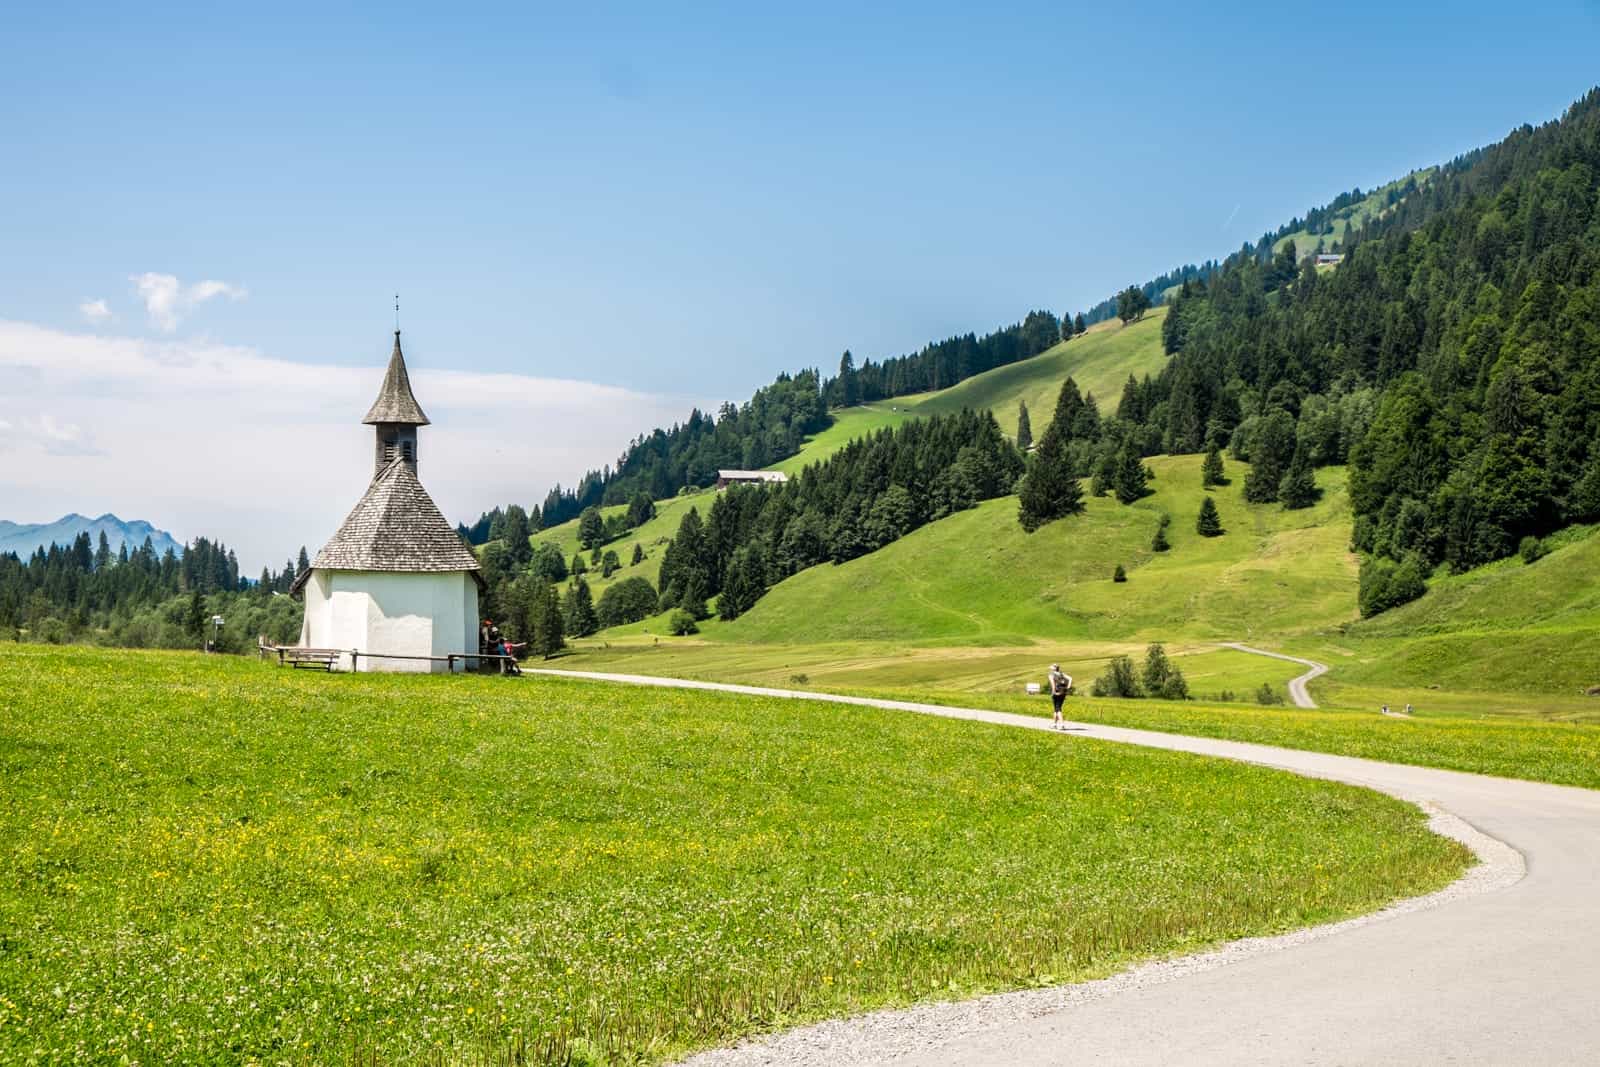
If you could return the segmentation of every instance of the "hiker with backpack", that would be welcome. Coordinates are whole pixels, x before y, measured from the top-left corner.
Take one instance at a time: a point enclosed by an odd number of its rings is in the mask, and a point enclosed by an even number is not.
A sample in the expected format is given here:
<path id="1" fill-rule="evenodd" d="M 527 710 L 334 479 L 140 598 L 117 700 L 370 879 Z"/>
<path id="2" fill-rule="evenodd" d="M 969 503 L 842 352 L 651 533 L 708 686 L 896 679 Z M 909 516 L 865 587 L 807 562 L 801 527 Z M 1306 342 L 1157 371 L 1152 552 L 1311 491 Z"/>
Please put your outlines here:
<path id="1" fill-rule="evenodd" d="M 1052 729 L 1062 730 L 1066 728 L 1062 713 L 1063 701 L 1071 691 L 1073 682 L 1071 676 L 1062 672 L 1058 663 L 1051 663 L 1048 678 L 1053 707 L 1053 722 Z"/>

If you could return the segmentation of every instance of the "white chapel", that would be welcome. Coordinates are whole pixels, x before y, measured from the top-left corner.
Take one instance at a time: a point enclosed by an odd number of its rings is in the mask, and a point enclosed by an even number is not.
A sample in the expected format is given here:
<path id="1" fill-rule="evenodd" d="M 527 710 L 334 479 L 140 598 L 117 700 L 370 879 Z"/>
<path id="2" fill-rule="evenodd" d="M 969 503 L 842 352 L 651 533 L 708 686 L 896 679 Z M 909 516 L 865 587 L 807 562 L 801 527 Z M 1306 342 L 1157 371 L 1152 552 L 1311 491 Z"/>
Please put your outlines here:
<path id="1" fill-rule="evenodd" d="M 430 423 L 413 395 L 397 329 L 394 347 L 378 397 L 362 422 L 375 428 L 374 474 L 367 490 L 346 519 L 294 583 L 293 594 L 304 599 L 304 620 L 299 645 L 308 648 L 342 650 L 341 668 L 367 671 L 445 671 L 449 656 L 478 653 L 478 598 L 483 585 L 478 562 L 418 481 L 418 429 Z"/>

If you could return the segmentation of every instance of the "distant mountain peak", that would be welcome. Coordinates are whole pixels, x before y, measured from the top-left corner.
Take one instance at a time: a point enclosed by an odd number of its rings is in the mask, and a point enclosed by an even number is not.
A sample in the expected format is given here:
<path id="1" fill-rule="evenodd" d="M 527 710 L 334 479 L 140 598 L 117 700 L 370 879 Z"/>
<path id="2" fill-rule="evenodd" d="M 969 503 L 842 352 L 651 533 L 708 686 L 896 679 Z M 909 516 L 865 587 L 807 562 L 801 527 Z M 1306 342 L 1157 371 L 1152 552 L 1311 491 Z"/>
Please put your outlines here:
<path id="1" fill-rule="evenodd" d="M 169 548 L 181 556 L 184 546 L 169 533 L 142 519 L 125 521 L 109 511 L 92 520 L 74 511 L 50 523 L 22 523 L 0 520 L 0 553 L 14 553 L 23 558 L 30 556 L 40 548 L 47 548 L 53 544 L 70 546 L 81 533 L 87 533 L 97 545 L 100 533 L 105 534 L 112 551 L 116 552 L 125 544 L 130 551 L 139 548 L 148 536 L 157 555 L 164 554 Z"/>

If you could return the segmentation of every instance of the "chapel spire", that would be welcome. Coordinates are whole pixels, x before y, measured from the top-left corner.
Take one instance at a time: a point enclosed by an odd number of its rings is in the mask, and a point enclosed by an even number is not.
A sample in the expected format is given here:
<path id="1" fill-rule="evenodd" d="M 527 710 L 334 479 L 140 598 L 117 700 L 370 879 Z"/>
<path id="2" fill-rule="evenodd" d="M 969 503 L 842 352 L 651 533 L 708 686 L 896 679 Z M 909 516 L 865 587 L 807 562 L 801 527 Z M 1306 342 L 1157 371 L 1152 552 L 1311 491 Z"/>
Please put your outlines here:
<path id="1" fill-rule="evenodd" d="M 362 421 L 369 425 L 405 425 L 416 426 L 429 425 L 430 421 L 423 412 L 413 395 L 401 347 L 400 332 L 397 328 L 394 332 L 394 346 L 379 395 Z"/>
<path id="2" fill-rule="evenodd" d="M 400 330 L 395 329 L 393 350 L 379 394 L 362 422 L 375 427 L 374 478 L 395 460 L 405 461 L 415 472 L 418 459 L 418 428 L 430 422 L 413 395 L 401 347 Z"/>

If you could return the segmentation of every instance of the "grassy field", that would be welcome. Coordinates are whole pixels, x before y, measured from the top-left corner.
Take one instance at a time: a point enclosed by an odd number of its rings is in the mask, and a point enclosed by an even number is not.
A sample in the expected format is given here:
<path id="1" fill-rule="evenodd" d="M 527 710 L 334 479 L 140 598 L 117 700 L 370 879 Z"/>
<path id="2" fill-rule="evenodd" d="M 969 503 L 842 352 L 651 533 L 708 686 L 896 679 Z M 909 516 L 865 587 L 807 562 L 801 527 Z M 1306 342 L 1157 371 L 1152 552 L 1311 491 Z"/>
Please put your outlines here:
<path id="1" fill-rule="evenodd" d="M 657 585 L 663 547 L 676 534 L 679 523 L 690 508 L 698 508 L 704 520 L 714 498 L 712 491 L 705 490 L 656 501 L 656 517 L 604 547 L 616 551 L 624 566 L 609 579 L 603 579 L 597 566 L 584 575 L 596 599 L 605 588 L 628 577 L 641 576 L 649 580 L 653 587 Z M 569 562 L 579 550 L 577 519 L 535 533 L 530 540 L 534 545 L 546 542 L 554 543 Z M 638 566 L 630 564 L 635 543 L 643 547 L 646 557 Z M 604 516 L 626 513 L 625 504 L 600 509 Z M 586 565 L 590 554 L 584 552 Z"/>
<path id="2" fill-rule="evenodd" d="M 833 411 L 834 422 L 828 429 L 807 439 L 798 453 L 768 468 L 794 475 L 808 465 L 826 460 L 853 440 L 869 435 L 879 430 L 896 426 L 917 415 L 920 400 L 932 394 L 919 394 Z"/>
<path id="3" fill-rule="evenodd" d="M 1062 384 L 1067 377 L 1073 377 L 1081 392 L 1093 394 L 1103 415 L 1114 413 L 1129 373 L 1139 377 L 1158 374 L 1166 359 L 1161 340 L 1161 323 L 1166 313 L 1165 307 L 1153 309 L 1142 320 L 1123 326 L 1117 319 L 1097 324 L 1083 335 L 1023 361 L 989 371 L 937 393 L 929 394 L 917 405 L 920 413 L 952 412 L 964 408 L 991 409 L 1005 433 L 1015 436 L 1019 400 L 1027 401 L 1035 440 L 1044 434 Z"/>
<path id="4" fill-rule="evenodd" d="M 1228 533 L 1218 538 L 1201 538 L 1193 529 L 1202 499 L 1199 456 L 1152 457 L 1153 493 L 1130 507 L 1106 498 L 1087 498 L 1087 512 L 1026 534 L 1016 522 L 1016 498 L 999 498 L 921 529 L 876 552 L 843 565 L 814 567 L 778 585 L 733 625 L 706 631 L 720 640 L 801 644 L 853 641 L 930 642 L 987 646 L 1068 640 L 1128 641 L 1194 638 L 1251 639 L 1266 621 L 1277 636 L 1348 622 L 1355 617 L 1356 563 L 1348 551 L 1349 523 L 1344 470 L 1333 467 L 1317 472 L 1324 499 L 1302 512 L 1242 501 L 1243 464 L 1229 464 L 1232 484 L 1212 491 Z M 1172 516 L 1170 552 L 1154 554 L 1148 544 L 1163 511 Z M 1129 571 L 1126 584 L 1110 581 L 1119 562 Z"/>
<path id="5" fill-rule="evenodd" d="M 573 1050 L 591 1060 L 650 1061 L 761 1029 L 878 1006 L 1104 974 L 1138 958 L 1347 915 L 1448 882 L 1467 862 L 1461 847 L 1426 833 L 1418 811 L 1374 793 L 1217 761 L 876 710 L 527 679 L 307 675 L 226 657 L 20 647 L 0 662 L 0 1061 L 563 1062 Z"/>

